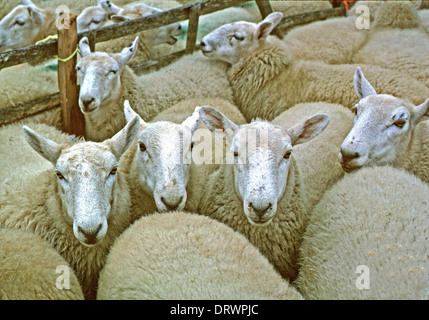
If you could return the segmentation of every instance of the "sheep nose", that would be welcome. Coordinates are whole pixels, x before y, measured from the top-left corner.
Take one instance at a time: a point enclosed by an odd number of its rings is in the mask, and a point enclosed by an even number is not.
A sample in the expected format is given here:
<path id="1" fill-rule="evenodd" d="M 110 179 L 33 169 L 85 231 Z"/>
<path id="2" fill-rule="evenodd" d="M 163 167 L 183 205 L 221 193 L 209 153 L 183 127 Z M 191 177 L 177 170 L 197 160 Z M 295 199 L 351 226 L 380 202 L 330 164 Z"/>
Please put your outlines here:
<path id="1" fill-rule="evenodd" d="M 165 197 L 161 197 L 161 200 L 170 212 L 171 211 L 175 210 L 179 206 L 183 199 L 183 195 L 182 197 L 169 197 L 167 200 Z"/>
<path id="2" fill-rule="evenodd" d="M 86 97 L 81 97 L 81 99 L 80 99 L 83 105 L 85 111 L 88 111 L 89 110 L 89 106 L 95 101 L 95 98 L 90 96 L 84 96 Z"/>
<path id="3" fill-rule="evenodd" d="M 360 157 L 360 154 L 357 152 L 349 151 L 345 149 L 341 149 L 341 153 L 343 161 L 343 162 L 347 162 L 352 161 L 352 160 Z"/>
<path id="4" fill-rule="evenodd" d="M 269 211 L 272 207 L 272 203 L 259 203 L 257 204 L 250 202 L 249 205 L 260 219 L 261 218 L 267 213 L 268 209 Z"/>
<path id="5" fill-rule="evenodd" d="M 102 224 L 100 223 L 96 230 L 85 230 L 80 227 L 78 227 L 78 231 L 85 236 L 87 245 L 88 244 L 95 244 L 97 235 L 101 229 L 102 228 Z"/>

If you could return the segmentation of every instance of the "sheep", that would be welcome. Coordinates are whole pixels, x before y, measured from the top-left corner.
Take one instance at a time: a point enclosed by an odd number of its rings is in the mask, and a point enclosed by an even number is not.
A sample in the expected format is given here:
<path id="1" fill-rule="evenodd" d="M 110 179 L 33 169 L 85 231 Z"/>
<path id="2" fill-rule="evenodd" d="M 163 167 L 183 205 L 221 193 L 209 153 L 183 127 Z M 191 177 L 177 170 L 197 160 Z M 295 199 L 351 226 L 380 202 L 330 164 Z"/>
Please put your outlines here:
<path id="1" fill-rule="evenodd" d="M 358 169 L 364 166 L 383 165 L 391 165 L 395 167 L 403 168 L 418 176 L 424 181 L 429 183 L 429 120 L 429 98 L 416 107 L 411 102 L 390 95 L 378 94 L 358 67 L 354 77 L 356 91 L 360 101 L 353 109 L 356 114 L 353 127 L 341 145 L 339 158 L 344 170 L 348 172 Z"/>
<path id="2" fill-rule="evenodd" d="M 83 300 L 83 293 L 77 278 L 63 257 L 59 254 L 43 239 L 31 232 L 22 230 L 4 229 L 0 229 L 0 275 L 0 300 Z M 62 275 L 67 276 L 63 283 L 57 279 Z"/>
<path id="3" fill-rule="evenodd" d="M 58 76 L 55 70 L 50 70 L 46 65 L 30 67 L 28 65 L 19 69 L 15 68 L 7 68 L 0 70 L 0 81 L 1 85 L 0 92 L 0 108 L 4 108 L 10 106 L 15 106 L 27 102 L 32 99 L 36 100 L 37 99 L 52 94 L 59 91 L 58 84 Z"/>
<path id="4" fill-rule="evenodd" d="M 330 123 L 324 131 L 312 140 L 302 145 L 298 145 L 294 148 L 296 152 L 294 155 L 295 161 L 300 164 L 301 168 L 302 179 L 305 185 L 312 185 L 311 191 L 308 195 L 307 200 L 310 205 L 314 206 L 326 190 L 341 177 L 343 176 L 344 172 L 338 160 L 338 155 L 341 143 L 350 131 L 353 125 L 354 114 L 347 108 L 340 105 L 319 102 L 317 103 L 306 103 L 298 104 L 289 109 L 271 121 L 275 125 L 279 125 L 285 127 L 290 127 L 297 123 L 302 122 L 306 119 L 317 113 L 327 114 L 330 118 Z M 321 171 L 326 172 L 330 174 L 321 173 Z"/>
<path id="5" fill-rule="evenodd" d="M 141 216 L 157 211 L 181 210 L 196 207 L 198 201 L 197 196 L 204 184 L 201 180 L 193 181 L 191 176 L 213 168 L 208 168 L 204 165 L 191 171 L 191 161 L 194 142 L 192 136 L 196 129 L 200 129 L 198 105 L 210 102 L 226 114 L 237 120 L 238 124 L 246 122 L 235 106 L 220 99 L 191 99 L 183 101 L 159 114 L 151 123 L 146 122 L 133 111 L 128 101 L 124 102 L 125 110 L 125 116 L 128 121 L 137 116 L 140 120 L 140 132 L 137 139 L 125 154 L 121 161 L 125 178 L 129 182 L 131 197 L 131 223 Z M 188 190 L 195 192 L 190 194 L 193 203 L 187 203 L 188 195 Z M 192 181 L 188 187 L 190 177 Z"/>
<path id="6" fill-rule="evenodd" d="M 0 146 L 0 157 L 1 161 L 0 168 L 0 190 L 12 183 L 22 183 L 21 177 L 25 176 L 34 175 L 52 168 L 52 164 L 46 161 L 36 153 L 32 149 L 26 142 L 22 130 L 23 123 L 21 122 L 0 127 L 0 136 L 2 139 Z M 26 125 L 31 127 L 40 134 L 49 139 L 65 144 L 70 142 L 72 137 L 65 133 L 53 127 L 43 124 L 26 121 Z"/>
<path id="7" fill-rule="evenodd" d="M 294 284 L 306 299 L 428 299 L 429 295 L 428 259 L 429 245 L 428 211 L 429 195 L 429 187 L 418 178 L 400 169 L 386 166 L 366 168 L 345 176 L 328 191 L 313 210 L 299 253 L 300 271 L 297 279 Z"/>
<path id="8" fill-rule="evenodd" d="M 223 224 L 209 218 L 184 212 L 172 212 L 174 213 L 155 214 L 142 218 L 135 223 L 118 238 L 111 250 L 100 276 L 97 300 L 147 299 L 205 299 L 209 300 L 264 299 L 302 300 L 301 295 L 278 274 L 263 255 L 243 236 Z"/>
<path id="9" fill-rule="evenodd" d="M 174 23 L 169 25 L 153 29 L 143 31 L 138 33 L 139 39 L 139 48 L 132 64 L 137 64 L 163 54 L 165 52 L 169 53 L 170 48 L 166 49 L 162 46 L 159 50 L 159 45 L 167 44 L 170 47 L 177 43 L 177 37 L 182 34 L 181 23 Z M 115 6 L 111 1 L 101 1 L 100 6 L 104 8 L 104 12 L 110 14 L 110 19 L 114 22 L 122 22 L 160 12 L 163 11 L 140 2 L 130 4 L 123 8 Z M 130 35 L 105 42 L 99 43 L 95 46 L 97 51 L 114 52 L 119 51 L 125 46 L 132 42 L 136 35 Z M 165 1 L 162 8 L 170 9 L 179 5 L 173 1 Z M 100 17 L 95 16 L 95 20 L 101 20 L 101 13 L 97 13 Z"/>
<path id="10" fill-rule="evenodd" d="M 238 126 L 219 112 L 209 107 L 201 107 L 200 118 L 213 133 L 226 137 L 231 147 L 224 158 L 230 160 L 205 179 L 205 188 L 198 191 L 203 195 L 195 211 L 222 222 L 245 235 L 271 262 L 284 278 L 292 280 L 296 277 L 297 269 L 296 262 L 298 246 L 308 218 L 310 207 L 308 192 L 311 192 L 313 185 L 304 185 L 300 165 L 292 154 L 292 147 L 310 140 L 319 134 L 329 124 L 329 115 L 319 114 L 293 126 L 288 129 L 259 120 L 244 125 Z M 306 152 L 302 149 L 296 152 Z"/>
<path id="11" fill-rule="evenodd" d="M 271 120 L 283 111 L 300 102 L 311 102 L 322 101 L 340 104 L 350 108 L 357 102 L 353 93 L 350 76 L 353 72 L 356 66 L 352 65 L 328 65 L 318 61 L 293 60 L 288 49 L 281 40 L 268 35 L 281 19 L 282 14 L 276 12 L 269 15 L 259 24 L 244 22 L 239 22 L 222 26 L 203 38 L 201 45 L 202 52 L 208 58 L 221 60 L 231 64 L 228 75 L 234 94 L 235 100 L 240 110 L 248 121 L 257 117 Z M 377 78 L 377 89 L 400 97 L 411 96 L 414 102 L 428 96 L 429 90 L 424 84 L 413 78 L 396 71 L 368 65 L 364 68 L 371 71 L 371 75 Z"/>
<path id="12" fill-rule="evenodd" d="M 368 37 L 368 31 L 364 29 L 356 29 L 356 17 L 339 17 L 311 23 L 303 26 L 297 27 L 288 32 L 283 38 L 284 43 L 290 52 L 292 59 L 314 60 L 321 61 L 328 64 L 347 64 L 351 63 L 354 55 L 366 42 Z"/>
<path id="13" fill-rule="evenodd" d="M 412 3 L 395 2 L 389 3 L 386 2 L 377 10 L 373 28 L 371 29 L 368 41 L 353 57 L 353 63 L 357 64 L 361 63 L 377 65 L 387 69 L 392 69 L 409 74 L 429 87 L 429 73 L 427 70 L 429 67 L 425 53 L 429 50 L 429 34 L 422 28 L 420 28 L 420 20 L 418 16 L 418 11 Z"/>
<path id="14" fill-rule="evenodd" d="M 56 9 L 61 6 L 67 6 L 71 13 L 78 15 L 86 6 L 91 4 L 92 0 L 83 1 L 61 0 L 41 1 L 39 6 L 34 4 L 32 0 L 20 0 L 21 5 L 16 6 L 9 13 L 10 7 L 5 7 L 8 11 L 0 22 L 0 52 L 6 49 L 15 49 L 28 46 L 34 44 L 38 41 L 46 38 L 47 36 L 57 34 L 56 23 L 57 16 Z"/>
<path id="15" fill-rule="evenodd" d="M 184 57 L 164 68 L 155 72 L 137 77 L 126 64 L 131 61 L 137 49 L 138 37 L 130 47 L 125 48 L 119 54 L 91 53 L 87 40 L 84 36 L 79 45 L 82 58 L 77 64 L 78 78 L 81 85 L 80 90 L 79 105 L 85 117 L 86 125 L 85 137 L 89 140 L 100 141 L 112 136 L 125 124 L 125 118 L 123 112 L 123 103 L 127 99 L 142 118 L 148 121 L 161 111 L 185 99 L 203 97 L 218 97 L 233 102 L 232 91 L 226 76 L 226 63 L 208 61 L 198 52 Z"/>
<path id="16" fill-rule="evenodd" d="M 40 236 L 59 252 L 75 272 L 81 284 L 85 298 L 94 299 L 98 274 L 104 263 L 108 251 L 116 236 L 122 232 L 130 223 L 130 202 L 129 187 L 118 165 L 122 155 L 134 139 L 138 131 L 138 119 L 135 119 L 111 139 L 101 143 L 81 142 L 71 145 L 58 144 L 41 136 L 26 126 L 23 127 L 24 136 L 29 144 L 43 157 L 54 164 L 55 168 L 25 179 L 25 183 L 0 195 L 0 228 L 18 228 L 32 231 Z"/>

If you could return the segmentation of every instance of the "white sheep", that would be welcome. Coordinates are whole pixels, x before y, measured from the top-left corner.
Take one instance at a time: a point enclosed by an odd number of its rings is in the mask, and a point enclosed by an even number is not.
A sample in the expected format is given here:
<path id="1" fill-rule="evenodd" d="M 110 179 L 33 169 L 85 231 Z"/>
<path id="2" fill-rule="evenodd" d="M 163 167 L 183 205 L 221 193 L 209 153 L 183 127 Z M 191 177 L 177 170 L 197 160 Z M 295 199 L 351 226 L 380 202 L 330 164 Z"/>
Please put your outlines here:
<path id="1" fill-rule="evenodd" d="M 386 2 L 377 10 L 374 23 L 374 27 L 370 29 L 368 39 L 365 45 L 358 51 L 354 55 L 352 62 L 357 64 L 361 63 L 375 65 L 388 69 L 396 70 L 414 77 L 429 87 L 429 63 L 426 54 L 429 50 L 429 35 L 421 26 L 417 10 L 413 4 L 409 2 Z"/>
<path id="2" fill-rule="evenodd" d="M 55 168 L 25 179 L 21 185 L 6 192 L 0 194 L 0 228 L 18 228 L 32 231 L 44 239 L 61 254 L 73 269 L 80 281 L 85 298 L 94 298 L 98 274 L 104 263 L 108 251 L 116 236 L 122 232 L 130 223 L 130 202 L 129 187 L 118 165 L 122 155 L 134 139 L 138 131 L 138 118 L 134 120 L 112 138 L 102 143 L 83 142 L 72 145 L 58 144 L 39 135 L 24 125 L 23 130 L 27 141 L 38 153 L 53 164 Z"/>
<path id="3" fill-rule="evenodd" d="M 68 264 L 61 255 L 54 250 L 47 242 L 31 232 L 22 230 L 6 229 L 0 229 L 0 300 L 83 300 L 84 297 L 78 279 Z M 64 276 L 64 280 L 58 279 L 62 275 Z"/>
<path id="4" fill-rule="evenodd" d="M 314 22 L 306 25 L 297 27 L 288 32 L 284 37 L 283 41 L 287 47 L 293 59 L 315 60 L 330 64 L 350 64 L 354 55 L 366 42 L 368 37 L 368 31 L 364 29 L 356 29 L 356 17 L 340 17 Z"/>
<path id="5" fill-rule="evenodd" d="M 380 167 L 366 168 L 345 176 L 328 191 L 314 209 L 305 232 L 299 254 L 300 268 L 298 277 L 294 284 L 306 299 L 385 299 L 389 300 L 404 299 L 429 299 L 429 279 L 428 275 L 429 263 L 429 236 L 428 219 L 429 187 L 418 178 L 402 170 L 386 166 Z"/>
<path id="6" fill-rule="evenodd" d="M 168 54 L 172 49 L 168 48 L 176 44 L 178 36 L 182 35 L 181 23 L 174 23 L 169 25 L 164 26 L 139 32 L 139 48 L 133 61 L 133 64 L 137 64 L 149 59 Z M 110 1 L 101 0 L 100 5 L 109 16 L 111 21 L 116 22 L 128 21 L 134 19 L 164 11 L 141 2 L 132 3 L 124 7 L 117 7 Z M 136 35 L 130 35 L 96 44 L 96 50 L 106 52 L 115 52 L 119 51 L 133 41 Z M 164 1 L 163 6 L 164 10 L 176 7 L 180 5 L 173 1 Z M 97 20 L 102 20 L 101 13 L 92 17 Z M 174 47 L 184 47 L 184 40 L 182 44 L 178 44 Z M 162 46 L 163 44 L 168 47 Z"/>
<path id="7" fill-rule="evenodd" d="M 195 143 L 192 138 L 193 133 L 205 125 L 199 125 L 199 118 L 198 105 L 205 105 L 209 103 L 239 123 L 245 123 L 244 117 L 240 113 L 237 108 L 226 101 L 219 99 L 189 99 L 177 104 L 157 115 L 152 122 L 146 122 L 134 112 L 126 100 L 125 105 L 125 116 L 128 122 L 136 116 L 140 119 L 140 132 L 135 142 L 125 154 L 121 161 L 124 174 L 130 186 L 131 200 L 131 221 L 135 221 L 141 216 L 157 211 L 164 211 L 181 210 L 190 208 L 195 210 L 197 203 L 197 197 L 204 185 L 199 178 L 195 183 L 191 174 L 195 175 L 197 171 L 215 170 L 212 168 L 208 168 L 204 165 L 191 171 L 192 159 L 192 153 Z M 193 199 L 192 203 L 187 203 L 189 190 L 189 198 Z M 191 182 L 188 188 L 188 182 L 191 178 Z M 199 141 L 195 148 L 199 148 Z M 201 183 L 199 187 L 195 185 Z"/>
<path id="8" fill-rule="evenodd" d="M 284 277 L 293 280 L 297 273 L 296 261 L 298 248 L 311 207 L 308 193 L 322 186 L 305 185 L 302 176 L 303 167 L 295 160 L 293 147 L 310 140 L 319 134 L 329 123 L 329 116 L 321 114 L 312 117 L 289 128 L 258 120 L 251 123 L 239 126 L 214 109 L 203 106 L 200 110 L 200 118 L 213 133 L 226 137 L 230 146 L 225 158 L 230 160 L 208 177 L 204 177 L 206 187 L 199 191 L 202 195 L 196 212 L 203 214 L 220 221 L 245 235 L 268 259 Z M 295 152 L 306 152 L 301 149 Z"/>
<path id="9" fill-rule="evenodd" d="M 80 88 L 79 105 L 85 117 L 86 125 L 85 137 L 90 140 L 99 141 L 112 136 L 125 124 L 125 118 L 123 112 L 123 105 L 125 100 L 129 100 L 136 112 L 145 120 L 150 120 L 159 112 L 185 99 L 201 97 L 217 97 L 232 101 L 232 90 L 226 76 L 226 63 L 207 61 L 199 52 L 184 57 L 164 68 L 155 72 L 137 77 L 126 64 L 130 62 L 137 49 L 138 37 L 130 47 L 125 48 L 119 54 L 91 53 L 87 40 L 83 38 L 79 45 L 82 57 L 77 66 Z"/>
<path id="10" fill-rule="evenodd" d="M 322 101 L 341 104 L 347 107 L 353 106 L 356 102 L 356 98 L 352 89 L 351 76 L 356 66 L 352 65 L 330 65 L 317 61 L 293 60 L 286 45 L 281 40 L 269 35 L 273 28 L 278 24 L 282 17 L 281 13 L 272 13 L 258 24 L 243 22 L 239 22 L 222 26 L 203 38 L 201 45 L 201 49 L 205 56 L 227 62 L 232 65 L 228 71 L 228 75 L 234 94 L 236 103 L 247 120 L 258 117 L 270 120 L 286 109 L 298 103 Z M 371 72 L 372 76 L 377 77 L 377 89 L 381 91 L 401 97 L 411 96 L 413 101 L 420 100 L 429 95 L 429 88 L 414 78 L 395 71 L 369 65 L 364 68 Z"/>
<path id="11" fill-rule="evenodd" d="M 105 266 L 100 275 L 97 300 L 142 299 L 196 299 L 221 300 L 251 299 L 302 300 L 301 295 L 281 277 L 263 255 L 242 235 L 221 223 L 206 217 L 182 212 L 155 214 L 141 219 L 135 223 L 118 238 L 108 256 Z"/>
<path id="12" fill-rule="evenodd" d="M 365 166 L 382 165 L 391 165 L 405 169 L 420 177 L 424 181 L 429 184 L 429 99 L 417 106 L 406 100 L 397 98 L 393 96 L 384 94 L 377 94 L 375 90 L 364 76 L 361 70 L 357 67 L 354 79 L 356 91 L 360 101 L 353 108 L 356 115 L 353 127 L 341 145 L 340 161 L 345 171 L 349 172 Z"/>

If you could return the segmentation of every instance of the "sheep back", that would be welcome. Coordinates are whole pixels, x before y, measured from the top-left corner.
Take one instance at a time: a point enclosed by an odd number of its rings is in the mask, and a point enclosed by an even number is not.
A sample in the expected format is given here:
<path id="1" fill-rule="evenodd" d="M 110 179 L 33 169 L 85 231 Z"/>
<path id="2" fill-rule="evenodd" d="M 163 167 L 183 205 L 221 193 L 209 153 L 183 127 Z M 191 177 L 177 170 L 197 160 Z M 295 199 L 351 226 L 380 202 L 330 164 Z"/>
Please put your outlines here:
<path id="1" fill-rule="evenodd" d="M 416 177 L 404 171 L 385 166 L 365 168 L 346 176 L 335 184 L 324 196 L 314 209 L 304 236 L 300 252 L 300 273 L 295 283 L 305 298 L 314 299 L 429 299 L 429 280 L 427 271 L 429 267 L 429 229 L 428 224 L 429 204 L 429 186 Z M 358 289 L 359 275 L 362 271 L 357 271 L 358 266 L 366 266 L 369 271 L 369 289 Z"/>
<path id="2" fill-rule="evenodd" d="M 301 299 L 300 295 L 279 275 L 262 255 L 241 235 L 224 225 L 206 217 L 180 212 L 157 214 L 141 218 L 120 236 L 112 248 L 99 280 L 98 299 L 233 299 Z"/>
<path id="3" fill-rule="evenodd" d="M 78 280 L 66 261 L 45 241 L 33 233 L 24 230 L 0 229 L 0 275 L 0 299 L 5 300 L 78 300 L 83 300 L 83 294 Z M 69 288 L 65 288 L 61 289 L 56 286 L 57 280 L 63 272 L 57 273 L 57 267 L 68 268 L 69 276 Z M 65 286 L 65 282 L 60 284 Z"/>

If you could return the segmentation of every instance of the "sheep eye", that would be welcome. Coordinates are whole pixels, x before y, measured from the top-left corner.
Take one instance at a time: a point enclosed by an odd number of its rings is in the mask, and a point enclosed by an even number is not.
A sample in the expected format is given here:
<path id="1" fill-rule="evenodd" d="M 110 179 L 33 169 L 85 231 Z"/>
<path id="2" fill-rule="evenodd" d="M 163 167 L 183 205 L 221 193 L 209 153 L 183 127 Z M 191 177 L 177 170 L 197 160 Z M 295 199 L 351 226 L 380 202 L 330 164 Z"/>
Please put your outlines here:
<path id="1" fill-rule="evenodd" d="M 240 41 L 244 40 L 244 36 L 240 36 L 235 34 L 233 36 L 236 40 Z"/>
<path id="2" fill-rule="evenodd" d="M 25 23 L 25 21 L 21 19 L 16 19 L 18 20 L 15 20 L 14 24 L 21 26 L 23 26 Z"/>
<path id="3" fill-rule="evenodd" d="M 351 110 L 356 116 L 357 114 L 357 107 L 355 106 L 354 107 L 353 106 Z"/>
<path id="4" fill-rule="evenodd" d="M 146 148 L 145 144 L 140 142 L 139 144 L 139 148 L 141 152 L 145 152 L 147 148 Z"/>
<path id="5" fill-rule="evenodd" d="M 116 167 L 111 170 L 110 175 L 113 175 L 111 176 L 116 175 L 117 171 L 118 168 Z"/>
<path id="6" fill-rule="evenodd" d="M 284 156 L 284 159 L 289 159 L 291 155 L 292 151 L 287 151 Z"/>
<path id="7" fill-rule="evenodd" d="M 398 120 L 393 124 L 396 126 L 399 128 L 405 127 L 403 126 L 406 124 L 406 120 L 404 119 L 400 119 Z"/>
<path id="8" fill-rule="evenodd" d="M 118 71 L 114 69 L 113 69 L 109 71 L 111 74 L 116 75 Z"/>
<path id="9" fill-rule="evenodd" d="M 55 171 L 57 178 L 58 176 L 58 179 L 62 180 L 66 179 L 65 178 L 61 173 L 57 171 L 56 173 Z"/>

